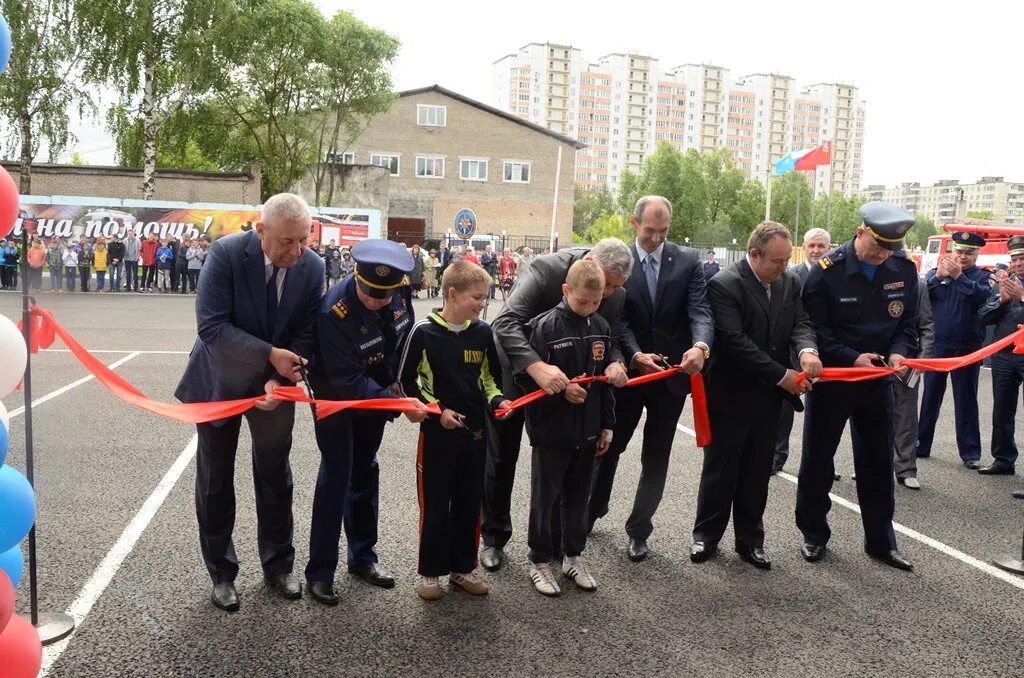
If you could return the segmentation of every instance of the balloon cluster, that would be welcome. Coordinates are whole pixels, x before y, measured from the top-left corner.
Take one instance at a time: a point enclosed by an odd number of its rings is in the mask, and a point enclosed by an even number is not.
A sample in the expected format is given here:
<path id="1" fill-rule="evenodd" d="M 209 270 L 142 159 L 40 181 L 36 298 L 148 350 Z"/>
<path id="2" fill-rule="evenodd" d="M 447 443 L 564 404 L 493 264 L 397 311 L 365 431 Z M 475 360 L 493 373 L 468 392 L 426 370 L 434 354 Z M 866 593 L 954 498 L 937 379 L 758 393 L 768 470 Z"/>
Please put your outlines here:
<path id="1" fill-rule="evenodd" d="M 23 567 L 23 555 L 19 545 L 34 524 L 36 507 L 33 488 L 23 475 L 5 463 L 9 447 L 10 423 L 7 410 L 0 401 L 0 668 L 2 675 L 9 678 L 35 677 L 41 666 L 41 643 L 35 628 L 24 617 L 14 614 L 15 589 L 21 580 Z M 27 354 L 24 340 L 14 323 L 0 315 L 0 355 L 5 363 L 0 369 L 0 397 L 7 396 L 20 382 L 26 366 Z M 19 206 L 18 192 L 10 175 L 0 166 L 0 237 L 4 237 L 14 228 Z M 11 38 L 6 20 L 0 15 L 0 73 L 6 68 L 11 52 Z"/>

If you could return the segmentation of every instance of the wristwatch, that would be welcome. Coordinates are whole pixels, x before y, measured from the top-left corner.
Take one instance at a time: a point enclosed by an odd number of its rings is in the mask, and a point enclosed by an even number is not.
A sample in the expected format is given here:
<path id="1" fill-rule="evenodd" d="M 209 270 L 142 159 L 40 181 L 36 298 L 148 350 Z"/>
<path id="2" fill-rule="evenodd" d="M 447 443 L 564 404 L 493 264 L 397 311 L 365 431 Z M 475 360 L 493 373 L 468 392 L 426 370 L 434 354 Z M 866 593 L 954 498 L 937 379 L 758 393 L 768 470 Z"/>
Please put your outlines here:
<path id="1" fill-rule="evenodd" d="M 710 349 L 707 345 L 702 342 L 698 342 L 694 344 L 694 348 L 700 348 L 703 352 L 703 356 L 705 361 L 710 359 L 711 354 Z"/>

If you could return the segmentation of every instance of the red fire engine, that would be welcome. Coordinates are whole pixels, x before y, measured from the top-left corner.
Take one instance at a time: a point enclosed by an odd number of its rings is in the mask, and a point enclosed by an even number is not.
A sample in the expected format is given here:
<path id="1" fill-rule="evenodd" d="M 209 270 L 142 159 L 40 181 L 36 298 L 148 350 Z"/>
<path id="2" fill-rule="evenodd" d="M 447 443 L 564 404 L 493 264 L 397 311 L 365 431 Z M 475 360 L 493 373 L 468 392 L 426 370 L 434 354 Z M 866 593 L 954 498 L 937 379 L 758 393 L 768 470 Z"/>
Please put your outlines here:
<path id="1" fill-rule="evenodd" d="M 1003 224 L 991 222 L 970 220 L 963 223 L 948 223 L 941 226 L 944 232 L 930 237 L 924 252 L 912 254 L 920 272 L 924 273 L 936 267 L 939 257 L 952 252 L 951 233 L 959 231 L 976 233 L 986 239 L 986 245 L 981 248 L 976 265 L 983 268 L 994 268 L 997 263 L 1009 264 L 1007 244 L 1008 238 L 1015 235 L 1024 235 L 1024 226 Z"/>

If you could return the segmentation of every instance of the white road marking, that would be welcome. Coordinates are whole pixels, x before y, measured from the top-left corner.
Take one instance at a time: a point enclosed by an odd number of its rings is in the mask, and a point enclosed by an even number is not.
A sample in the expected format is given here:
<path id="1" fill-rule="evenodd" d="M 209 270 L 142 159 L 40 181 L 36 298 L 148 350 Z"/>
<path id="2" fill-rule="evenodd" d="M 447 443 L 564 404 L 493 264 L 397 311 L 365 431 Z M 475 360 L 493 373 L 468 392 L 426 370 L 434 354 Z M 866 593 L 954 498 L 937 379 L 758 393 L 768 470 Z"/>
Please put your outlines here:
<path id="1" fill-rule="evenodd" d="M 110 583 L 148 525 L 196 454 L 199 436 L 194 435 L 179 456 L 166 473 L 80 591 L 76 598 L 65 612 L 75 620 L 75 630 L 67 637 L 43 649 L 43 658 L 40 676 L 45 677 L 68 646 L 94 605 Z"/>
<path id="2" fill-rule="evenodd" d="M 91 374 L 49 393 L 32 402 L 32 406 L 35 407 L 96 378 Z M 140 352 L 136 351 L 108 365 L 107 368 L 114 369 L 138 356 Z M 23 414 L 25 409 L 23 405 L 9 413 L 10 418 Z"/>
<path id="3" fill-rule="evenodd" d="M 894 521 L 893 526 L 895 531 L 968 565 L 1024 591 L 1024 578 L 1011 574 L 926 535 Z M 858 514 L 861 512 L 859 505 L 835 494 L 829 492 L 829 497 L 833 502 Z M 776 475 L 794 484 L 798 482 L 797 477 L 785 472 L 780 472 Z M 677 423 L 677 429 L 692 436 L 695 435 L 691 430 Z"/>

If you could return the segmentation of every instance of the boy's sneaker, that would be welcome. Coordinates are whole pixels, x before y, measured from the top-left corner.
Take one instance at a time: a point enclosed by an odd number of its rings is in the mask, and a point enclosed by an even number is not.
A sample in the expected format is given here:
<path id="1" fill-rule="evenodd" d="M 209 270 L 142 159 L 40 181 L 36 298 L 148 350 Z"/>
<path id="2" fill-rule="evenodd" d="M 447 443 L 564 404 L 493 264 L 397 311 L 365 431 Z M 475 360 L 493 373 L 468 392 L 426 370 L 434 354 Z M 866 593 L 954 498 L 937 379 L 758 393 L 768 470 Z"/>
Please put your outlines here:
<path id="1" fill-rule="evenodd" d="M 573 580 L 577 587 L 586 591 L 594 591 L 597 587 L 597 583 L 584 562 L 580 555 L 575 557 L 565 557 L 562 566 L 562 571 L 565 576 Z"/>
<path id="2" fill-rule="evenodd" d="M 431 601 L 439 600 L 442 596 L 442 590 L 440 586 L 438 577 L 422 577 L 417 584 L 416 589 L 417 594 L 424 600 Z"/>
<path id="3" fill-rule="evenodd" d="M 533 564 L 530 571 L 530 577 L 537 591 L 544 595 L 553 597 L 559 596 L 561 592 L 553 574 L 549 563 L 541 563 L 539 564 Z"/>
<path id="4" fill-rule="evenodd" d="M 478 596 L 487 595 L 492 587 L 478 577 L 474 571 L 467 574 L 456 573 L 452 572 L 449 577 L 449 585 L 459 588 L 468 593 Z"/>

